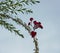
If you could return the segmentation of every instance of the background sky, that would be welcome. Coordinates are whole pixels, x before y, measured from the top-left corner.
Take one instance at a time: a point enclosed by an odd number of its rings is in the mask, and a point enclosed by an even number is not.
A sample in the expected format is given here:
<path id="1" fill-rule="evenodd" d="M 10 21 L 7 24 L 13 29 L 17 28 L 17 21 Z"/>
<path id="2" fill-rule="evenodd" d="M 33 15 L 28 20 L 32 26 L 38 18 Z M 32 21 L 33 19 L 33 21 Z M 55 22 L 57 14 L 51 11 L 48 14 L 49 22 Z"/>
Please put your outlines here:
<path id="1" fill-rule="evenodd" d="M 40 4 L 32 5 L 34 6 L 29 6 L 29 8 L 31 8 L 34 12 L 35 13 L 31 14 L 26 15 L 28 14 L 20 15 L 19 15 L 23 21 L 27 23 L 28 22 L 30 17 L 32 17 L 36 20 L 42 22 L 42 24 L 44 27 L 44 29 L 43 30 L 39 29 L 35 31 L 37 31 L 37 35 L 39 44 L 39 50 L 40 48 L 39 52 L 42 53 L 60 53 L 60 27 L 59 29 L 60 25 L 60 0 L 40 0 Z M 20 37 L 19 36 L 14 34 L 15 33 L 10 33 L 9 31 L 4 28 L 0 26 L 0 53 L 33 53 L 34 46 L 33 41 L 31 37 L 27 31 L 21 26 L 17 26 L 19 27 L 20 30 L 21 28 L 21 34 L 22 32 L 25 37 L 24 39 Z"/>

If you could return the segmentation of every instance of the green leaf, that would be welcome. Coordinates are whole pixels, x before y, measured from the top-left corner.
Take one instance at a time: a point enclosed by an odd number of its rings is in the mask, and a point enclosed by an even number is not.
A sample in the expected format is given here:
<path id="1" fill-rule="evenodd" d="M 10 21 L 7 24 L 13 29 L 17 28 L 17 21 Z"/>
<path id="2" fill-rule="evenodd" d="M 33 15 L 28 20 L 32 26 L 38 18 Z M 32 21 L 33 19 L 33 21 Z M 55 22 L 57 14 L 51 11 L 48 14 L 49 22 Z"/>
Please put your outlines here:
<path id="1" fill-rule="evenodd" d="M 35 1 L 33 0 L 30 1 L 34 4 L 35 4 Z"/>
<path id="2" fill-rule="evenodd" d="M 40 3 L 40 1 L 35 1 L 38 3 Z"/>
<path id="3" fill-rule="evenodd" d="M 28 6 L 28 0 L 24 2 L 27 4 Z"/>
<path id="4" fill-rule="evenodd" d="M 31 10 L 26 10 L 27 13 L 33 13 L 33 11 Z"/>
<path id="5" fill-rule="evenodd" d="M 21 9 L 24 10 L 26 10 L 26 8 Z"/>
<path id="6" fill-rule="evenodd" d="M 23 35 L 19 33 L 19 30 L 15 30 L 13 31 L 17 33 L 17 34 L 23 38 L 25 37 Z"/>
<path id="7" fill-rule="evenodd" d="M 24 14 L 25 13 L 21 10 L 16 10 L 18 11 Z"/>
<path id="8" fill-rule="evenodd" d="M 18 35 L 21 36 L 23 38 L 25 37 L 21 34 Z"/>

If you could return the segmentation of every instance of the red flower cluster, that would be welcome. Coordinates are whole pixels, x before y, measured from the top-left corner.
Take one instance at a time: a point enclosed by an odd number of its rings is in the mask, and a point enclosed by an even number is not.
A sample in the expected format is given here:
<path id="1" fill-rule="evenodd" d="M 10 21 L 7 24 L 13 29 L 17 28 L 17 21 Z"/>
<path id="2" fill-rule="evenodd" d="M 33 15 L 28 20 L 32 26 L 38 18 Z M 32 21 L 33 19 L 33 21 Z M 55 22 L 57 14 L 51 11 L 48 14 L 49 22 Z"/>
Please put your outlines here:
<path id="1" fill-rule="evenodd" d="M 32 25 L 32 20 L 34 25 L 35 26 L 32 26 L 34 31 L 32 31 L 30 33 L 31 37 L 34 38 L 36 36 L 37 32 L 35 32 L 35 29 L 39 28 L 43 29 L 43 25 L 42 27 L 41 22 L 33 21 L 35 19 L 31 18 L 30 19 L 30 23 L 29 21 L 28 25 Z"/>

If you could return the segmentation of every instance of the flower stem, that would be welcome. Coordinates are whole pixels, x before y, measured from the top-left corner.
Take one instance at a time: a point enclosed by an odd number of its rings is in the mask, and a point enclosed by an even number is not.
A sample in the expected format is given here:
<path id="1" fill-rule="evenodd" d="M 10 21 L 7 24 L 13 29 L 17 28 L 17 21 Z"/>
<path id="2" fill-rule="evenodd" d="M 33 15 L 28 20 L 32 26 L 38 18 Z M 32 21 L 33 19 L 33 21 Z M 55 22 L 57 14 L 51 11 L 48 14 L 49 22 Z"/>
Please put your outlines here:
<path id="1" fill-rule="evenodd" d="M 33 38 L 33 40 L 35 47 L 34 51 L 36 51 L 33 53 L 39 53 L 38 41 L 38 39 L 37 38 Z"/>

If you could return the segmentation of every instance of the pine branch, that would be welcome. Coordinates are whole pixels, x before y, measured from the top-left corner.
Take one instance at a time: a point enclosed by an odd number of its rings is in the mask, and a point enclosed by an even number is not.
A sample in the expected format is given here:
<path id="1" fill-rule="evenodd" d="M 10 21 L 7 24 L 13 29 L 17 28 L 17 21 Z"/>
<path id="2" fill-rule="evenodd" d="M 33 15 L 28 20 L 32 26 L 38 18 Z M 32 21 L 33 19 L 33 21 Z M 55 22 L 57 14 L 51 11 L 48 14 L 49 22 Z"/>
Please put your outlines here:
<path id="1" fill-rule="evenodd" d="M 24 8 L 26 5 L 23 4 L 25 3 L 26 4 L 33 3 L 31 4 L 41 3 L 39 1 L 33 0 L 24 0 L 20 1 L 16 0 L 15 4 L 13 0 L 4 0 L 6 1 L 1 1 L 0 4 L 0 11 L 6 13 L 10 13 L 8 12 L 17 14 L 17 12 L 26 13 L 24 12 L 28 13 L 32 13 L 34 12 L 30 9 Z"/>
<path id="2" fill-rule="evenodd" d="M 29 26 L 28 27 L 26 23 L 22 23 L 24 22 L 20 19 L 18 18 L 13 18 L 11 19 L 17 23 L 17 24 L 22 25 L 27 31 L 28 29 L 29 34 L 30 33 L 30 29 L 31 30 Z"/>
<path id="3" fill-rule="evenodd" d="M 19 12 L 23 13 L 27 12 L 25 13 L 32 13 L 34 12 L 30 9 L 28 9 L 24 6 L 27 6 L 24 4 L 28 4 L 27 5 L 31 3 L 34 4 L 35 3 L 39 3 L 39 1 L 33 0 L 18 0 L 20 1 L 16 0 L 15 1 L 17 2 L 15 2 L 12 0 L 4 0 L 6 1 L 1 1 L 0 4 L 0 20 L 1 24 L 0 25 L 2 25 L 7 29 L 10 31 L 14 31 L 15 32 L 19 35 L 22 36 L 18 31 L 20 30 L 16 30 L 13 25 L 13 27 L 11 27 L 11 23 L 10 25 L 8 22 L 4 21 L 4 19 L 8 19 L 9 20 L 10 19 L 19 25 L 22 25 L 30 34 L 30 30 L 31 30 L 29 26 L 27 26 L 27 24 L 22 21 L 22 20 L 18 18 L 14 18 L 7 14 L 9 14 L 9 13 L 17 15 L 17 13 L 21 13 Z M 5 25 L 3 25 L 4 22 Z M 10 27 L 8 28 L 9 25 Z M 13 28 L 15 29 L 10 29 Z M 6 26 L 6 24 L 7 24 L 7 25 Z"/>
<path id="4" fill-rule="evenodd" d="M 34 0 L 22 0 L 21 3 L 25 3 L 26 5 L 33 4 L 40 3 L 40 1 Z"/>
<path id="5" fill-rule="evenodd" d="M 0 21 L 0 25 L 3 26 L 11 32 L 15 32 L 15 33 L 23 38 L 25 37 L 21 34 L 20 34 L 19 30 L 15 29 L 17 28 L 13 26 L 14 25 L 6 22 L 7 21 L 1 20 Z"/>
<path id="6" fill-rule="evenodd" d="M 0 19 L 8 19 L 11 18 L 6 15 L 1 13 L 0 13 Z"/>
<path id="7" fill-rule="evenodd" d="M 0 14 L 1 15 L 6 18 L 11 19 L 14 21 L 16 22 L 14 23 L 16 23 L 23 26 L 26 30 L 28 30 L 29 33 L 30 31 L 31 30 L 29 26 L 27 26 L 26 23 L 22 23 L 24 22 L 20 19 L 18 18 L 12 18 L 11 16 L 4 14 Z M 3 19 L 3 18 L 2 17 L 2 19 Z"/>

